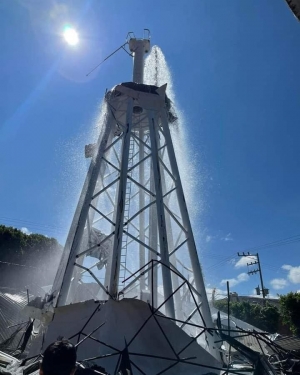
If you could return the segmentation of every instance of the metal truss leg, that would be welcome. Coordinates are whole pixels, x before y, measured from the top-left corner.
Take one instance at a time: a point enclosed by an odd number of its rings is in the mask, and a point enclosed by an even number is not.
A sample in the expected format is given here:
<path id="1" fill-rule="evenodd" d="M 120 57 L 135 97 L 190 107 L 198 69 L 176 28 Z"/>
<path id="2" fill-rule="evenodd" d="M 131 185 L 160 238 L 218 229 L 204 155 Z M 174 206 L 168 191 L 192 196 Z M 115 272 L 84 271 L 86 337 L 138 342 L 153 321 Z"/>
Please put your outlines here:
<path id="1" fill-rule="evenodd" d="M 158 230 L 160 246 L 160 251 L 162 263 L 168 267 L 162 267 L 162 273 L 164 292 L 164 298 L 166 299 L 172 295 L 172 283 L 170 271 L 170 266 L 168 248 L 168 244 L 167 235 L 163 196 L 161 178 L 161 172 L 158 157 L 158 133 L 157 122 L 152 111 L 149 111 L 149 124 L 152 155 L 153 172 L 155 185 L 156 195 L 157 218 L 158 220 Z M 175 318 L 175 312 L 173 296 L 166 302 L 166 315 L 172 318 Z"/>

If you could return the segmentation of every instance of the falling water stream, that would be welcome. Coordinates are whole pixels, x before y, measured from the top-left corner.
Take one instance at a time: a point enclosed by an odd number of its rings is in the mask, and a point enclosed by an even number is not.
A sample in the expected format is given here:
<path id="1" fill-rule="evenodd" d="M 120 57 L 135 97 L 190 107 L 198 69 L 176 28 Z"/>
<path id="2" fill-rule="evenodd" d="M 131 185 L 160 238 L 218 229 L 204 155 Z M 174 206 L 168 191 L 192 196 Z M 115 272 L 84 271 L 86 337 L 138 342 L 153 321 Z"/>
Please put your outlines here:
<path id="1" fill-rule="evenodd" d="M 175 151 L 180 174 L 185 193 L 185 197 L 191 219 L 195 221 L 197 215 L 201 212 L 202 203 L 198 193 L 196 198 L 196 191 L 199 187 L 199 180 L 197 176 L 195 165 L 192 155 L 190 144 L 188 146 L 188 133 L 184 116 L 176 102 L 175 91 L 174 93 L 172 74 L 162 51 L 157 45 L 153 46 L 149 55 L 145 60 L 144 83 L 152 85 L 161 86 L 167 83 L 167 88 L 166 93 L 172 103 L 172 109 L 178 119 L 170 127 L 172 139 Z"/>

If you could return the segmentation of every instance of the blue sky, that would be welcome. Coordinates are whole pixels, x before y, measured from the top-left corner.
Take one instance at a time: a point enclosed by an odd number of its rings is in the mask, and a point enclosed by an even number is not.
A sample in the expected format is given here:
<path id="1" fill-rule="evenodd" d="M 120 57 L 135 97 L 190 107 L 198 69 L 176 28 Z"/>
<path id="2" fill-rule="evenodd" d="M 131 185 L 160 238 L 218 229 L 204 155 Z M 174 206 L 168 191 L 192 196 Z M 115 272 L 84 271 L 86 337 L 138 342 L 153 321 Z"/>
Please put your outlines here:
<path id="1" fill-rule="evenodd" d="M 124 52 L 119 52 L 87 78 L 86 73 L 125 41 L 128 30 L 142 36 L 143 28 L 150 28 L 153 42 L 161 47 L 172 71 L 177 102 L 184 113 L 188 138 L 198 181 L 196 197 L 202 207 L 193 223 L 201 261 L 208 286 L 217 288 L 220 296 L 225 289 L 224 280 L 231 279 L 231 289 L 241 294 L 252 294 L 259 281 L 258 275 L 247 277 L 247 267 L 241 265 L 236 253 L 275 241 L 299 235 L 287 244 L 275 247 L 261 247 L 253 252 L 259 251 L 266 287 L 270 288 L 272 294 L 300 290 L 300 266 L 299 253 L 300 239 L 299 107 L 300 26 L 283 0 L 217 0 L 153 1 L 147 4 L 138 0 L 116 1 L 89 0 L 59 1 L 17 0 L 0 2 L 0 48 L 1 52 L 0 121 L 0 222 L 58 238 L 63 244 L 87 166 L 84 157 L 84 145 L 89 141 L 105 90 L 120 82 L 131 80 L 132 61 Z M 73 25 L 79 33 L 80 44 L 71 48 L 63 41 L 62 33 L 65 23 Z"/>

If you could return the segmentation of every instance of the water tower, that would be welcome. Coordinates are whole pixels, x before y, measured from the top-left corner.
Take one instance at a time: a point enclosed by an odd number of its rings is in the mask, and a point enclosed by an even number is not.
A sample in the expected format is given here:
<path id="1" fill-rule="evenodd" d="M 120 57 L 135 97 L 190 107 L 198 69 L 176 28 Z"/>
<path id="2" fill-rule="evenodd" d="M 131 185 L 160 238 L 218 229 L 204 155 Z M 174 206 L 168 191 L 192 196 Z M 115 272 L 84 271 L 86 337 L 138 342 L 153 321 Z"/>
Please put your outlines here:
<path id="1" fill-rule="evenodd" d="M 160 324 L 166 340 L 173 347 L 179 347 L 184 341 L 186 347 L 174 354 L 183 370 L 176 369 L 176 373 L 194 373 L 187 370 L 187 362 L 183 364 L 178 353 L 188 349 L 197 352 L 198 358 L 189 355 L 197 362 L 216 364 L 219 359 L 218 338 L 214 329 L 204 283 L 173 145 L 170 129 L 176 121 L 176 115 L 172 109 L 172 103 L 166 94 L 167 82 L 161 87 L 143 84 L 144 66 L 144 56 L 150 49 L 150 38 L 148 34 L 141 39 L 136 38 L 131 34 L 127 44 L 133 56 L 133 81 L 119 84 L 105 93 L 106 106 L 98 142 L 86 147 L 86 156 L 91 158 L 91 162 L 66 242 L 62 259 L 52 290 L 53 296 L 54 318 L 47 329 L 45 344 L 60 335 L 72 337 L 71 330 L 80 325 L 76 320 L 88 319 L 89 311 L 93 314 L 94 299 L 100 303 L 98 323 L 102 321 L 106 324 L 99 331 L 102 344 L 106 340 L 115 340 L 111 336 L 117 335 L 112 329 L 111 317 L 126 330 L 116 339 L 120 345 L 131 343 L 130 337 L 136 337 L 135 332 L 141 332 L 140 323 L 147 333 L 138 345 L 143 346 L 150 339 L 150 348 L 144 350 L 148 353 L 156 349 L 154 327 L 146 328 L 146 323 L 153 318 L 166 321 L 167 327 Z M 99 349 L 83 349 L 81 357 L 92 358 L 91 350 L 99 354 Z M 201 349 L 196 340 L 207 350 Z M 72 324 L 72 316 L 77 317 Z M 112 348 L 118 344 L 109 344 Z"/>

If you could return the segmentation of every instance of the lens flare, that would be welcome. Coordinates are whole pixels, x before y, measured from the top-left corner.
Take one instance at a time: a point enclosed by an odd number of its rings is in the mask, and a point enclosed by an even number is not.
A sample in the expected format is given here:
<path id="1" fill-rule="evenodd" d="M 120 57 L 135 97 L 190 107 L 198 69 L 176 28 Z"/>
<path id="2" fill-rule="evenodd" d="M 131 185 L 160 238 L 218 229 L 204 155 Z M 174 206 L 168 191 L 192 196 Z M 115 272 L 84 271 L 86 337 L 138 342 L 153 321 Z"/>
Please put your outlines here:
<path id="1" fill-rule="evenodd" d="M 69 26 L 65 26 L 63 34 L 65 41 L 70 45 L 74 46 L 78 44 L 79 40 L 77 31 L 73 28 Z"/>

